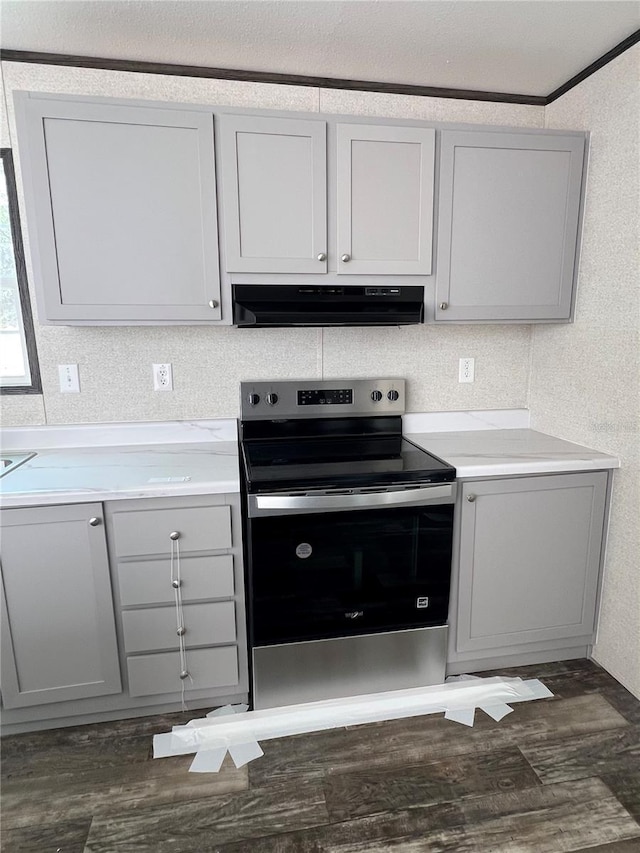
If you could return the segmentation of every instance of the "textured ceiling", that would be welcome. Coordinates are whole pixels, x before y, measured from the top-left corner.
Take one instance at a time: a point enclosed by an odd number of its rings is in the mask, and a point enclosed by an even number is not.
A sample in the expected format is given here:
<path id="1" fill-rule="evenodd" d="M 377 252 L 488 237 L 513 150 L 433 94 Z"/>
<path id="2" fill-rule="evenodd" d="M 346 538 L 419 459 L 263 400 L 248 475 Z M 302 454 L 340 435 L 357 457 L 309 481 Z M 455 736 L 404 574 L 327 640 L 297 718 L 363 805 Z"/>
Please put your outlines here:
<path id="1" fill-rule="evenodd" d="M 1 45 L 6 49 L 71 54 L 114 59 L 137 60 L 429 86 L 546 96 L 640 27 L 640 0 L 407 0 L 152 0 L 2 0 L 0 7 Z"/>

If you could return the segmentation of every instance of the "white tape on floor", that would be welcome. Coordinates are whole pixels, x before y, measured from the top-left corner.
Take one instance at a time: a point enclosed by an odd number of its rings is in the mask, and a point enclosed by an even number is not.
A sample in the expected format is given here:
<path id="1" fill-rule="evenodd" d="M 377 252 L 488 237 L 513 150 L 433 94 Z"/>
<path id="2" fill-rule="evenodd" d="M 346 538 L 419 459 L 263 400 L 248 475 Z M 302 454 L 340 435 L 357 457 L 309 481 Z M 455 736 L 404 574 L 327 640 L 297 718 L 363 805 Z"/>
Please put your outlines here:
<path id="1" fill-rule="evenodd" d="M 208 714 L 205 718 L 192 720 L 182 726 L 175 726 L 171 732 L 154 736 L 154 758 L 158 758 L 195 752 L 197 756 L 190 769 L 196 772 L 214 772 L 222 764 L 217 764 L 221 750 L 228 749 L 237 767 L 241 766 L 263 754 L 258 742 L 281 737 L 367 723 L 445 712 L 446 718 L 469 726 L 473 725 L 475 708 L 481 708 L 497 722 L 514 710 L 506 704 L 550 697 L 552 693 L 538 680 L 506 679 L 498 677 L 484 678 L 464 676 L 456 677 L 447 683 L 433 686 L 358 696 L 249 712 L 246 705 L 224 707 Z"/>

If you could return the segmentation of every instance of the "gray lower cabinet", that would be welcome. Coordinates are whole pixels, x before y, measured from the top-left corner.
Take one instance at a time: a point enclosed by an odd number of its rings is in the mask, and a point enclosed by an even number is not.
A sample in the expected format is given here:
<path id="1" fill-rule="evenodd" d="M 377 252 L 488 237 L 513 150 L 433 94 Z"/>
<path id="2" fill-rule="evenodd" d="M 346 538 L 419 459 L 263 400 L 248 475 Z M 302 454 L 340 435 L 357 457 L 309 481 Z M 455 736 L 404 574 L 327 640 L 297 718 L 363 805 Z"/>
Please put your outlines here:
<path id="1" fill-rule="evenodd" d="M 567 320 L 571 317 L 574 281 L 577 270 L 578 237 L 585 142 L 584 134 L 536 134 L 482 131 L 446 130 L 441 132 L 435 318 L 439 321 L 490 321 Z"/>
<path id="2" fill-rule="evenodd" d="M 585 647 L 594 642 L 596 610 L 603 543 L 608 474 L 604 471 L 464 482 L 459 495 L 457 556 L 454 560 L 449 663 L 468 661 L 467 669 L 480 668 L 483 661 L 529 654 L 541 660 L 555 649 Z"/>
<path id="3" fill-rule="evenodd" d="M 2 536 L 0 554 L 2 574 L 2 700 L 5 710 L 121 693 L 121 683 L 102 504 L 81 504 L 5 510 L 2 516 Z"/>
<path id="4" fill-rule="evenodd" d="M 8 733 L 177 710 L 185 699 L 192 710 L 248 699 L 248 673 L 240 507 L 239 494 L 224 494 L 109 501 L 102 503 L 3 510 L 0 554 L 2 575 L 1 672 L 3 733 Z M 181 607 L 176 606 L 177 590 L 171 581 L 180 581 Z M 181 655 L 178 629 L 185 643 Z"/>
<path id="5" fill-rule="evenodd" d="M 138 322 L 207 322 L 221 320 L 216 199 L 213 114 L 189 110 L 55 99 L 18 93 L 16 103 L 19 149 L 34 274 L 41 322 L 133 323 Z"/>
<path id="6" fill-rule="evenodd" d="M 248 688 L 240 526 L 238 497 L 206 496 L 199 498 L 165 499 L 117 502 L 108 505 L 108 517 L 123 665 L 129 697 L 153 697 L 169 694 L 180 696 L 184 687 L 185 698 L 245 693 Z"/>

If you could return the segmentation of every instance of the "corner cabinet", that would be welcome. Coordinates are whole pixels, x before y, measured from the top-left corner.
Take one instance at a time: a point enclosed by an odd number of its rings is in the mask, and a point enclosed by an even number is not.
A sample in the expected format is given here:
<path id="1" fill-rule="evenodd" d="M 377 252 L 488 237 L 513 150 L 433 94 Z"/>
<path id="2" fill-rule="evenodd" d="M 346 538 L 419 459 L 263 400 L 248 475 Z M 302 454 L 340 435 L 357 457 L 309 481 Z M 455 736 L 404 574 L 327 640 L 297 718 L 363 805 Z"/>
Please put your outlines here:
<path id="1" fill-rule="evenodd" d="M 565 135 L 443 130 L 441 136 L 435 319 L 439 321 L 489 321 L 570 320 L 574 280 L 577 269 L 579 219 L 585 143 L 584 134 Z"/>
<path id="2" fill-rule="evenodd" d="M 500 659 L 530 654 L 522 663 L 553 659 L 553 650 L 586 647 L 594 642 L 601 559 L 603 549 L 608 473 L 590 472 L 464 482 L 459 490 L 457 560 L 454 555 L 449 662 L 451 672 L 499 666 Z"/>
<path id="3" fill-rule="evenodd" d="M 30 96 L 16 95 L 19 148 L 25 192 L 28 226 L 40 321 L 70 323 L 199 322 L 221 320 L 213 124 L 212 113 Z"/>
<path id="4" fill-rule="evenodd" d="M 120 693 L 121 683 L 105 533 L 100 503 L 4 510 L 2 520 L 1 562 L 2 578 L 2 700 L 4 708 L 11 709 Z"/>
<path id="5" fill-rule="evenodd" d="M 226 272 L 233 273 L 325 274 L 330 270 L 341 275 L 428 275 L 431 271 L 435 145 L 435 129 L 412 126 L 357 124 L 261 116 L 221 115 L 220 126 Z M 329 157 L 327 153 L 327 130 L 330 134 Z M 335 168 L 327 164 L 332 162 L 335 151 Z"/>

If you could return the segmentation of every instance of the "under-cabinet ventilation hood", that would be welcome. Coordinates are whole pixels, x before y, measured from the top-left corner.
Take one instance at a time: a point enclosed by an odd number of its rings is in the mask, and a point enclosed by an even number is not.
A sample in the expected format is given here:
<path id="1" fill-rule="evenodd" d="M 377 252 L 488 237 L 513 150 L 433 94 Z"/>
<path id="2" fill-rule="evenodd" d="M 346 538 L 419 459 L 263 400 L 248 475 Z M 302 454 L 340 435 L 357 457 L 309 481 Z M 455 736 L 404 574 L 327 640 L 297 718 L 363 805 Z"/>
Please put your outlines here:
<path id="1" fill-rule="evenodd" d="M 418 324 L 424 321 L 424 288 L 420 286 L 387 286 L 367 285 L 363 286 L 303 285 L 233 285 L 234 324 L 241 327 L 336 326 L 381 326 Z"/>

